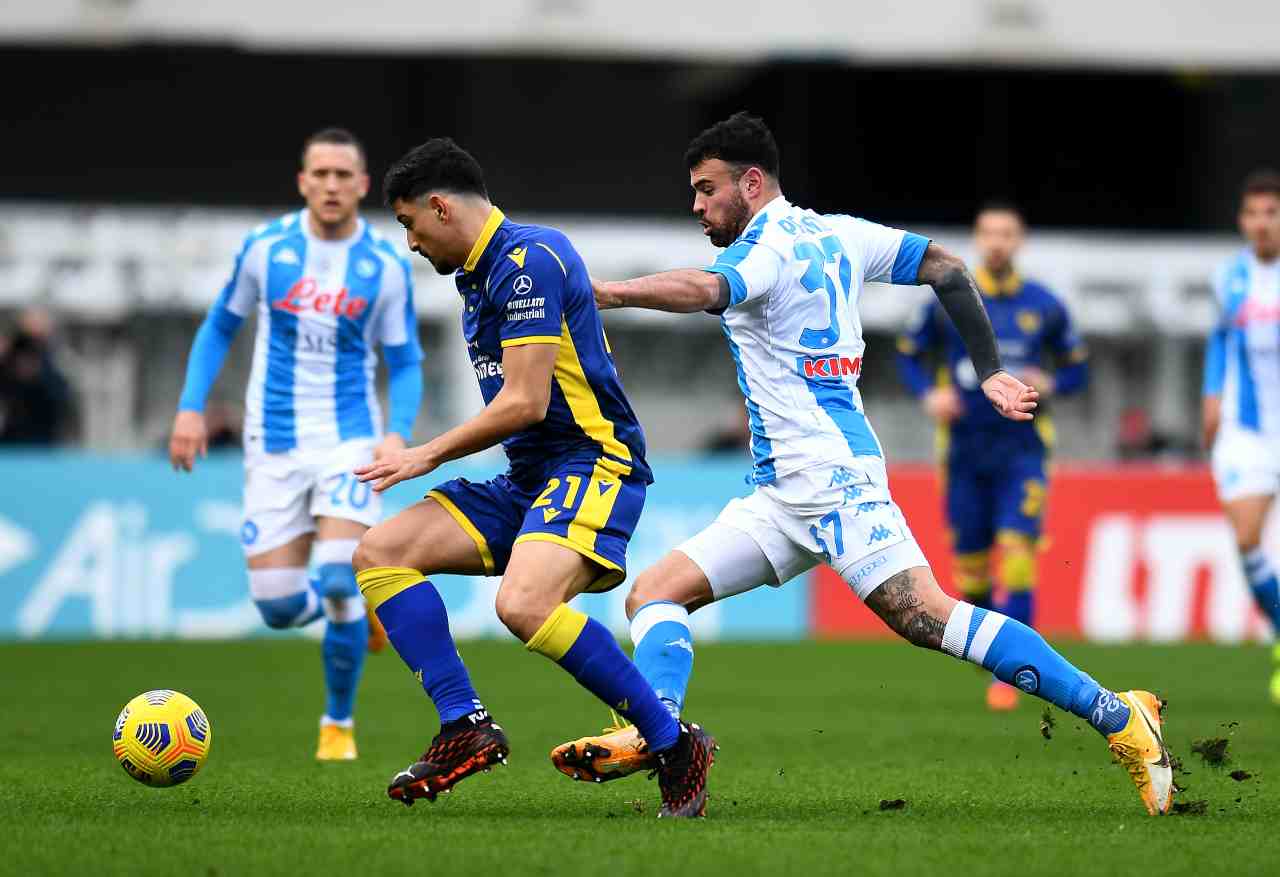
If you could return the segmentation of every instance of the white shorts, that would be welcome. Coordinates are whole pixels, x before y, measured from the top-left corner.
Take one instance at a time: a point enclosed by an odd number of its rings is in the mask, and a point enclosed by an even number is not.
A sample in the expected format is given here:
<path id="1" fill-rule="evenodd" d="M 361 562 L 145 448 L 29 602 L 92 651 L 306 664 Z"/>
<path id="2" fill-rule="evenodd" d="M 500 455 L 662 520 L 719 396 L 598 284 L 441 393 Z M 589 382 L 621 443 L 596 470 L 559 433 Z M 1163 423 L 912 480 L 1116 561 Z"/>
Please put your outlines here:
<path id="1" fill-rule="evenodd" d="M 732 500 L 709 527 L 677 547 L 706 574 L 716 600 L 763 585 L 780 585 L 820 563 L 828 563 L 862 600 L 890 577 L 910 568 L 928 565 L 899 508 L 890 498 L 883 461 L 878 458 L 862 458 L 842 464 L 829 464 L 786 475 L 773 484 L 759 487 L 750 496 Z"/>
<path id="2" fill-rule="evenodd" d="M 1220 500 L 1226 502 L 1252 495 L 1275 495 L 1280 489 L 1280 439 L 1270 438 L 1262 433 L 1234 427 L 1224 427 L 1217 436 L 1211 454 L 1212 471 Z"/>
<path id="3" fill-rule="evenodd" d="M 354 468 L 372 460 L 377 439 L 357 439 L 327 448 L 315 450 L 294 449 L 283 453 L 268 453 L 251 445 L 246 448 L 245 460 L 244 519 L 241 530 L 242 545 L 247 556 L 257 555 L 286 544 L 301 535 L 315 530 L 314 518 L 323 516 L 345 519 L 372 526 L 381 519 L 382 498 L 351 474 Z"/>

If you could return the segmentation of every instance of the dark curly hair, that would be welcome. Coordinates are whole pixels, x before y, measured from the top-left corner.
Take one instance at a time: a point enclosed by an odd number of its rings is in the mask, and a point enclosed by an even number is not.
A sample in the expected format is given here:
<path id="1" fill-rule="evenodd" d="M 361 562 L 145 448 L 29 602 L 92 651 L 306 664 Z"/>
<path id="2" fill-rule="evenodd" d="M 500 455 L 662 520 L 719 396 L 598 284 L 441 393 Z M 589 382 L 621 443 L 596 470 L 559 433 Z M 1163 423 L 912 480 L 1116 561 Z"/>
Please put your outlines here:
<path id="1" fill-rule="evenodd" d="M 692 140 L 685 153 L 686 167 L 690 170 L 708 159 L 719 159 L 734 167 L 735 177 L 754 165 L 775 179 L 779 179 L 780 163 L 779 149 L 773 135 L 762 119 L 743 110 L 705 129 Z"/>
<path id="2" fill-rule="evenodd" d="M 386 173 L 383 180 L 383 193 L 386 204 L 390 206 L 397 200 L 411 200 L 432 191 L 446 191 L 458 194 L 470 194 L 488 198 L 481 167 L 476 159 L 449 138 L 434 138 L 412 149 L 394 163 Z"/>

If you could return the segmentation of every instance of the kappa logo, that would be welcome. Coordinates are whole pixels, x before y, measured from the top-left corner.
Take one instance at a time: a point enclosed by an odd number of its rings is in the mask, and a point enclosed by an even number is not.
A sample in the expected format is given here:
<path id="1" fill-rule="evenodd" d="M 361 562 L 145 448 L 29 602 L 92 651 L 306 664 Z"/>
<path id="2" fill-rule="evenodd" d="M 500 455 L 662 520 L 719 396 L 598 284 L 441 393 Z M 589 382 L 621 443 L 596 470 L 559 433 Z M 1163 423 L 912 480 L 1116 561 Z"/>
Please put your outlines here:
<path id="1" fill-rule="evenodd" d="M 856 485 L 846 485 L 843 488 L 844 503 L 847 504 L 859 498 L 863 494 L 864 490 Z"/>
<path id="2" fill-rule="evenodd" d="M 887 539 L 895 535 L 893 531 L 883 524 L 874 526 L 870 532 L 867 544 L 870 545 Z"/>
<path id="3" fill-rule="evenodd" d="M 533 282 L 531 277 L 526 274 L 521 274 L 513 281 L 513 290 L 516 294 L 521 295 L 529 293 L 533 287 Z"/>
<path id="4" fill-rule="evenodd" d="M 852 472 L 846 468 L 842 467 L 837 467 L 832 474 L 828 486 L 837 486 L 847 484 L 855 480 L 858 477 Z"/>
<path id="5" fill-rule="evenodd" d="M 1104 690 L 1099 695 L 1090 719 L 1091 724 L 1096 727 L 1102 724 L 1106 712 L 1117 712 L 1125 704 L 1117 697 Z"/>
<path id="6" fill-rule="evenodd" d="M 276 264 L 295 265 L 300 264 L 300 258 L 298 254 L 295 250 L 288 248 L 284 248 L 277 252 L 273 257 L 271 261 Z"/>
<path id="7" fill-rule="evenodd" d="M 664 643 L 668 646 L 678 647 L 687 651 L 691 654 L 693 653 L 693 649 L 692 645 L 688 639 L 683 637 L 673 641 Z"/>

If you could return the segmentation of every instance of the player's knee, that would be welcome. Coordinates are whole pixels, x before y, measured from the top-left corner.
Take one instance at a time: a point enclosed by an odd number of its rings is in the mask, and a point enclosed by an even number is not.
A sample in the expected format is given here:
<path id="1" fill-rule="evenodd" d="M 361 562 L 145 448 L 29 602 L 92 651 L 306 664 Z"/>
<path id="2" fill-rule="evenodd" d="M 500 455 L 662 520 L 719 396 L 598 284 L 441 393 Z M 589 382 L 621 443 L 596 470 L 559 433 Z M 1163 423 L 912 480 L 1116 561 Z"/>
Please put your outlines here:
<path id="1" fill-rule="evenodd" d="M 499 619 L 509 631 L 523 642 L 528 642 L 541 627 L 558 605 L 549 605 L 549 601 L 540 598 L 526 589 L 510 586 L 506 582 L 499 590 L 495 600 L 495 611 Z"/>
<path id="2" fill-rule="evenodd" d="M 1260 547 L 1261 543 L 1261 526 L 1254 528 L 1244 528 L 1237 530 L 1236 537 L 1237 549 L 1239 554 L 1243 555 L 1253 551 Z"/>
<path id="3" fill-rule="evenodd" d="M 250 594 L 265 624 L 274 629 L 279 629 L 300 626 L 314 620 L 318 612 L 318 600 L 310 585 L 306 568 L 302 567 L 251 569 L 249 573 Z"/>
<path id="4" fill-rule="evenodd" d="M 639 609 L 652 602 L 667 601 L 678 603 L 684 603 L 677 594 L 673 594 L 662 579 L 651 571 L 645 571 L 634 581 L 625 601 L 625 610 L 628 618 L 632 618 Z"/>
<path id="5" fill-rule="evenodd" d="M 265 624 L 272 629 L 284 629 L 296 626 L 307 608 L 307 602 L 304 594 L 297 594 L 290 597 L 267 599 L 260 599 L 254 601 Z"/>
<path id="6" fill-rule="evenodd" d="M 1001 584 L 1007 589 L 1013 591 L 1025 591 L 1034 588 L 1036 581 L 1036 565 L 1035 546 L 1029 538 L 1023 537 L 1015 541 L 1011 540 L 1004 543 L 1000 565 L 1000 574 Z"/>
<path id="7" fill-rule="evenodd" d="M 984 551 L 957 554 L 954 563 L 955 583 L 959 590 L 968 597 L 974 598 L 986 596 L 991 591 L 990 566 L 990 552 Z"/>
<path id="8" fill-rule="evenodd" d="M 352 567 L 356 572 L 377 567 L 400 565 L 398 555 L 401 547 L 392 530 L 386 522 L 372 527 L 363 534 L 352 556 Z"/>

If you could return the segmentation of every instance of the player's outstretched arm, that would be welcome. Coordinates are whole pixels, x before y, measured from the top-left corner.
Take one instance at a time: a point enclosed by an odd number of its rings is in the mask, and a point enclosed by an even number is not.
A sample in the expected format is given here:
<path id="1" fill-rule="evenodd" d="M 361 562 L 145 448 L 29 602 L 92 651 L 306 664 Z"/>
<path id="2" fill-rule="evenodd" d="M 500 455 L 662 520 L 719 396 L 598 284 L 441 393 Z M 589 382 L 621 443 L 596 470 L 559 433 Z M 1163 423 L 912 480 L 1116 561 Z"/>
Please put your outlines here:
<path id="1" fill-rule="evenodd" d="M 702 311 L 722 312 L 730 303 L 730 288 L 728 280 L 724 276 L 697 269 L 682 269 L 642 277 L 625 281 L 592 281 L 597 307 L 602 310 L 625 307 L 638 307 L 677 313 L 692 313 Z"/>
<path id="2" fill-rule="evenodd" d="M 980 295 L 976 282 L 961 260 L 934 242 L 930 242 L 919 266 L 916 283 L 932 285 L 937 298 L 961 336 L 987 398 L 1004 417 L 1013 420 L 1030 420 L 1037 405 L 1038 393 L 1003 370 L 994 333 Z"/>
<path id="3" fill-rule="evenodd" d="M 382 492 L 397 483 L 427 474 L 444 464 L 488 448 L 545 419 L 551 398 L 551 387 L 559 345 L 547 343 L 530 343 L 505 348 L 502 361 L 504 376 L 503 387 L 479 414 L 425 444 L 390 453 L 370 464 L 355 469 L 354 473 L 361 482 L 373 482 L 373 489 Z"/>

